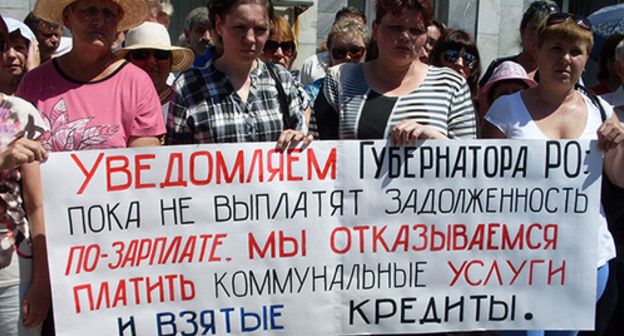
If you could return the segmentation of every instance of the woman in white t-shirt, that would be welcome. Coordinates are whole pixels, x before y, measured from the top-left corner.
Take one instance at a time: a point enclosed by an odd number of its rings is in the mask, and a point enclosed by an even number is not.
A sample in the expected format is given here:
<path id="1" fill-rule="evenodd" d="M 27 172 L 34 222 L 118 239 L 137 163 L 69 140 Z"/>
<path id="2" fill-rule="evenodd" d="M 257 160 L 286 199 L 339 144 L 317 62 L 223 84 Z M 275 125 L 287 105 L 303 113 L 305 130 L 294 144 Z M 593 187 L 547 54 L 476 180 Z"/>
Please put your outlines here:
<path id="1" fill-rule="evenodd" d="M 545 23 L 539 27 L 536 46 L 537 64 L 540 70 L 540 81 L 537 86 L 496 100 L 486 115 L 482 135 L 486 138 L 530 139 L 597 139 L 599 147 L 604 153 L 604 173 L 615 185 L 624 186 L 624 131 L 612 109 L 607 109 L 604 123 L 599 107 L 595 105 L 589 97 L 574 88 L 581 76 L 593 45 L 593 40 L 590 23 L 585 18 L 565 13 L 556 13 L 549 16 Z M 615 256 L 615 246 L 605 218 L 603 214 L 598 221 L 599 228 L 598 255 L 597 265 L 598 269 L 597 299 L 604 292 L 609 272 L 607 262 Z M 535 331 L 501 332 L 502 335 L 576 335 L 579 331 Z M 606 109 L 609 105 L 603 102 Z"/>

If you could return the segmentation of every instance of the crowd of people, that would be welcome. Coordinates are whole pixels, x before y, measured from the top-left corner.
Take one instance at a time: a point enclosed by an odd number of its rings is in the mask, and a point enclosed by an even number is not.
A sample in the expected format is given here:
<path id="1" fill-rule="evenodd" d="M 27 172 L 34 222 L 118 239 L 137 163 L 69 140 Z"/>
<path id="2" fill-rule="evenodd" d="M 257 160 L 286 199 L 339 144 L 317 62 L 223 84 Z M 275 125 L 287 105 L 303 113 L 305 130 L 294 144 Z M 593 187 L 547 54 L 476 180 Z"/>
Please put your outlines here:
<path id="1" fill-rule="evenodd" d="M 275 14 L 271 0 L 209 0 L 207 6 L 194 9 L 186 17 L 183 33 L 173 46 L 167 29 L 173 9 L 169 0 L 37 0 L 33 11 L 23 22 L 7 17 L 0 18 L 0 49 L 3 58 L 0 73 L 0 211 L 0 335 L 52 335 L 51 308 L 39 163 L 48 159 L 49 152 L 186 144 L 268 141 L 283 149 L 320 140 L 384 139 L 397 146 L 428 139 L 595 139 L 604 154 L 604 177 L 617 186 L 624 187 L 624 87 L 624 34 L 611 35 L 600 54 L 599 85 L 585 90 L 582 77 L 594 43 L 590 21 L 580 16 L 562 12 L 554 1 L 533 1 L 524 13 L 519 30 L 521 53 L 497 59 L 483 68 L 476 40 L 467 32 L 449 27 L 435 18 L 430 0 L 377 0 L 370 32 L 364 12 L 351 6 L 339 10 L 320 52 L 303 61 L 301 69 L 294 67 L 298 49 L 297 39 L 287 19 Z M 624 233 L 615 226 L 622 218 L 607 218 L 603 211 L 594 223 L 599 233 L 597 257 L 597 335 L 620 331 L 617 319 L 624 313 L 623 300 L 601 305 L 599 300 L 621 284 L 620 295 L 624 292 L 624 270 L 615 251 L 624 250 Z M 501 335 L 578 335 L 578 331 L 531 331 L 493 331 Z M 62 36 L 65 28 L 71 37 Z"/>

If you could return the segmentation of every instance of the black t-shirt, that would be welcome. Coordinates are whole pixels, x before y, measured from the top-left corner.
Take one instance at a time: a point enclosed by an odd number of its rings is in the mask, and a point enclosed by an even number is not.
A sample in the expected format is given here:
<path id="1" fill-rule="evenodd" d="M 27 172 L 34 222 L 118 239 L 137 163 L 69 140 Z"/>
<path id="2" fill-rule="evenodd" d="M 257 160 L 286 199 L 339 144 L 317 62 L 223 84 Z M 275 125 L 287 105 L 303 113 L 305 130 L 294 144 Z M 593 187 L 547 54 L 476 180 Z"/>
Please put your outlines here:
<path id="1" fill-rule="evenodd" d="M 362 139 L 384 139 L 384 134 L 388 121 L 390 115 L 397 101 L 397 97 L 391 97 L 385 96 L 375 91 L 371 91 L 365 104 L 362 112 L 358 126 L 358 137 Z"/>

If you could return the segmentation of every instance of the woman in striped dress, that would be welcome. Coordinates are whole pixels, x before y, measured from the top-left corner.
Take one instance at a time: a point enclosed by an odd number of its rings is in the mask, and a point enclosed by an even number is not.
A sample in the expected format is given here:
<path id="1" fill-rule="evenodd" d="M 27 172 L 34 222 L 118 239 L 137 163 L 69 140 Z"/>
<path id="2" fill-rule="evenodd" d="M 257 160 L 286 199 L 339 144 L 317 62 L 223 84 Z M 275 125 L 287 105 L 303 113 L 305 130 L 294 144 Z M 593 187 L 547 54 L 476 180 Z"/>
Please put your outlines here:
<path id="1" fill-rule="evenodd" d="M 389 139 L 396 145 L 414 143 L 420 139 L 476 138 L 475 112 L 471 101 L 470 90 L 465 80 L 451 69 L 430 66 L 419 61 L 419 55 L 427 39 L 427 26 L 432 24 L 433 10 L 429 0 L 378 0 L 376 4 L 376 19 L 373 23 L 373 38 L 378 48 L 378 58 L 363 64 L 346 63 L 332 68 L 328 71 L 319 99 L 324 103 L 318 101 L 314 111 L 320 139 Z"/>

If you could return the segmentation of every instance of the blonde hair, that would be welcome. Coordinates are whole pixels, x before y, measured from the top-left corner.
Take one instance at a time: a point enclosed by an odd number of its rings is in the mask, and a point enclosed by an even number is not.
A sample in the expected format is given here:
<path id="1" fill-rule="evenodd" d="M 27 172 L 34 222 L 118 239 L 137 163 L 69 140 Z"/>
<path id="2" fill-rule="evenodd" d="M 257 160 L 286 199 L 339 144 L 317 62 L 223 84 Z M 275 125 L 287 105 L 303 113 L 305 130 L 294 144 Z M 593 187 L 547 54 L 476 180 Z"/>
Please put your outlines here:
<path id="1" fill-rule="evenodd" d="M 370 38 L 366 25 L 359 20 L 348 17 L 340 19 L 334 23 L 328 35 L 327 42 L 327 48 L 331 49 L 332 42 L 338 37 L 341 36 L 351 35 L 356 37 L 360 37 L 363 41 L 365 45 L 368 45 Z"/>
<path id="2" fill-rule="evenodd" d="M 276 15 L 273 19 L 271 23 L 270 32 L 270 38 L 278 37 L 282 40 L 287 41 L 295 41 L 295 38 L 289 22 L 282 16 Z"/>
<path id="3" fill-rule="evenodd" d="M 587 53 L 590 53 L 594 43 L 593 38 L 593 33 L 589 30 L 585 29 L 575 22 L 574 18 L 570 18 L 560 23 L 548 25 L 546 20 L 538 27 L 536 44 L 538 48 L 542 47 L 547 40 L 559 39 L 576 41 L 580 41 L 585 43 L 587 47 Z"/>

